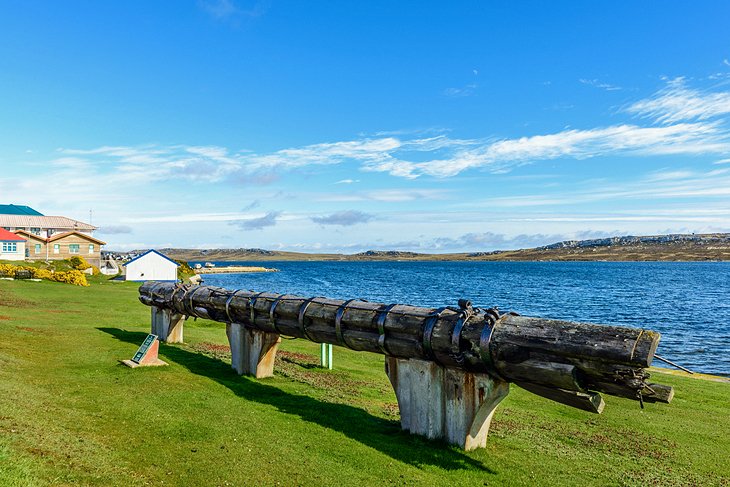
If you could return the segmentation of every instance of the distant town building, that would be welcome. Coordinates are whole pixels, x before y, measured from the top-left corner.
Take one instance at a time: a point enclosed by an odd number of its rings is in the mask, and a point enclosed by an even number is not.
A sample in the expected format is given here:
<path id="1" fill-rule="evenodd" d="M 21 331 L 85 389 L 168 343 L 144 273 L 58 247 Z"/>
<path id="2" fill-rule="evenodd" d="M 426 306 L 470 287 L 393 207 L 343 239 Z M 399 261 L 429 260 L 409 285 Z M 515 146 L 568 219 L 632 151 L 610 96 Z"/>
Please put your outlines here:
<path id="1" fill-rule="evenodd" d="M 26 241 L 25 239 L 15 234 L 4 229 L 0 229 L 0 260 L 9 260 L 16 261 L 25 259 Z"/>
<path id="2" fill-rule="evenodd" d="M 11 232 L 23 241 L 23 249 L 18 260 L 61 260 L 76 256 L 83 257 L 90 265 L 101 266 L 101 247 L 107 243 L 92 236 L 96 227 L 87 223 L 61 216 L 46 216 L 34 209 L 24 205 L 0 204 L 0 230 Z"/>
<path id="3" fill-rule="evenodd" d="M 178 263 L 164 255 L 154 250 L 149 251 L 131 260 L 123 265 L 126 270 L 126 275 L 125 280 L 130 281 L 177 281 L 177 273 Z"/>

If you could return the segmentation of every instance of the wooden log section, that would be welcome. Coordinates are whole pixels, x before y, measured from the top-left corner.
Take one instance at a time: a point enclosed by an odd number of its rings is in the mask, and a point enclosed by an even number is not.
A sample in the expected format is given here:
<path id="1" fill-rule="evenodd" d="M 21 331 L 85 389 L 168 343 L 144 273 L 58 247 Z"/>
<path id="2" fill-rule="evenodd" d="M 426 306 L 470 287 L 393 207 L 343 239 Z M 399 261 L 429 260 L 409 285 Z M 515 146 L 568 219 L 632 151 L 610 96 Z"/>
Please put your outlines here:
<path id="1" fill-rule="evenodd" d="M 651 363 L 660 339 L 659 333 L 648 330 L 614 326 L 606 326 L 530 317 L 473 308 L 468 301 L 460 300 L 458 307 L 426 308 L 400 304 L 387 304 L 356 300 L 339 300 L 321 297 L 312 298 L 242 290 L 233 291 L 215 287 L 147 282 L 140 287 L 140 302 L 177 314 L 204 318 L 226 323 L 236 323 L 262 332 L 301 338 L 316 342 L 344 346 L 354 350 L 385 354 L 389 357 L 430 361 L 444 367 L 479 374 L 488 374 L 497 379 L 515 383 L 542 396 L 583 409 L 599 412 L 603 403 L 598 392 L 635 399 L 669 402 L 673 394 L 671 387 L 646 383 L 649 375 L 645 370 Z"/>

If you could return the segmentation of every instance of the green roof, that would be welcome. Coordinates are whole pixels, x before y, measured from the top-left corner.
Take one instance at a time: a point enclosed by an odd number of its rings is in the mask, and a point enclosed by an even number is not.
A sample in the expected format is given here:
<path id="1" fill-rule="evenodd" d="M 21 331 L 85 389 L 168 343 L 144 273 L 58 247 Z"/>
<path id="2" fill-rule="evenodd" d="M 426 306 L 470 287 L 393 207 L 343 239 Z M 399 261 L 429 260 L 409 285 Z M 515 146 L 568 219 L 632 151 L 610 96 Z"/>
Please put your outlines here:
<path id="1" fill-rule="evenodd" d="M 0 214 L 11 215 L 24 215 L 43 216 L 41 213 L 27 206 L 21 205 L 16 205 L 10 204 L 6 205 L 0 204 Z"/>

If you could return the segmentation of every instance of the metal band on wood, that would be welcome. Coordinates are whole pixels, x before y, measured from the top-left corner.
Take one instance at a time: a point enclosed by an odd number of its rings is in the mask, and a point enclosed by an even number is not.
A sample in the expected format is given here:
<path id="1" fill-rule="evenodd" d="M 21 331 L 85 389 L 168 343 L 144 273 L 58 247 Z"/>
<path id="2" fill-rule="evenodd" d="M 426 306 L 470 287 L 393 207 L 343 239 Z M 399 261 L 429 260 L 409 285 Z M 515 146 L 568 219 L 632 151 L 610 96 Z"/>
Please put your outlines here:
<path id="1" fill-rule="evenodd" d="M 500 322 L 508 313 L 500 316 L 498 310 L 494 308 L 489 308 L 484 317 L 485 325 L 480 336 L 479 347 L 480 351 L 479 355 L 483 362 L 488 365 L 492 374 L 497 375 L 492 358 L 490 347 L 491 338 L 495 329 Z M 503 378 L 498 376 L 501 380 Z"/>
<path id="2" fill-rule="evenodd" d="M 280 301 L 286 296 L 286 294 L 282 294 L 275 298 L 271 305 L 269 312 L 269 322 L 272 327 L 276 333 L 282 334 L 281 333 L 276 324 L 275 310 Z"/>
<path id="3" fill-rule="evenodd" d="M 186 296 L 188 299 L 189 309 L 191 313 L 190 314 L 190 315 L 197 316 L 195 310 L 195 308 L 193 302 L 193 297 L 197 291 L 198 291 L 202 288 L 199 286 L 195 288 L 189 294 L 189 296 L 185 295 L 184 294 L 183 300 Z"/>
<path id="4" fill-rule="evenodd" d="M 388 314 L 394 307 L 399 304 L 395 303 L 387 306 L 381 311 L 380 311 L 377 322 L 379 334 L 378 343 L 379 348 L 383 354 L 389 355 L 388 351 L 385 344 L 385 323 Z"/>
<path id="5" fill-rule="evenodd" d="M 183 291 L 183 297 L 184 297 L 187 291 L 182 285 L 176 285 L 171 295 L 171 301 L 175 303 L 175 297 L 177 293 L 181 290 Z M 160 284 L 162 284 L 163 283 L 158 283 L 152 287 L 152 293 L 154 293 L 154 289 Z M 185 311 L 185 309 L 182 310 Z"/>
<path id="6" fill-rule="evenodd" d="M 431 342 L 434 328 L 442 313 L 449 308 L 447 307 L 441 307 L 428 315 L 425 325 L 423 335 L 423 345 L 424 351 L 428 358 L 438 363 L 439 363 L 434 354 Z"/>
<path id="7" fill-rule="evenodd" d="M 225 306 L 225 310 L 227 318 L 229 323 L 232 323 L 233 321 L 230 315 L 230 305 L 237 293 L 241 292 L 241 290 L 235 290 L 231 295 L 226 301 Z"/>
<path id="8" fill-rule="evenodd" d="M 305 300 L 300 307 L 298 315 L 298 321 L 299 327 L 307 339 L 311 341 L 316 341 L 309 334 L 306 328 L 305 319 L 305 314 L 308 308 L 316 299 L 320 299 L 322 297 L 312 297 Z"/>
<path id="9" fill-rule="evenodd" d="M 452 345 L 458 353 L 460 350 L 461 333 L 464 326 L 469 319 L 472 315 L 472 312 L 467 309 L 463 309 L 460 313 L 460 317 L 456 323 L 454 329 L 452 333 Z"/>
<path id="10" fill-rule="evenodd" d="M 250 319 L 250 323 L 253 325 L 255 322 L 255 305 L 256 301 L 261 295 L 265 293 L 266 292 L 260 292 L 258 293 L 253 295 L 249 297 Z"/>
<path id="11" fill-rule="evenodd" d="M 342 327 L 342 319 L 345 312 L 349 303 L 360 300 L 356 299 L 351 299 L 346 301 L 341 305 L 337 309 L 335 317 L 335 330 L 337 338 L 339 344 L 347 346 L 349 348 L 351 348 L 346 342 L 344 338 Z"/>

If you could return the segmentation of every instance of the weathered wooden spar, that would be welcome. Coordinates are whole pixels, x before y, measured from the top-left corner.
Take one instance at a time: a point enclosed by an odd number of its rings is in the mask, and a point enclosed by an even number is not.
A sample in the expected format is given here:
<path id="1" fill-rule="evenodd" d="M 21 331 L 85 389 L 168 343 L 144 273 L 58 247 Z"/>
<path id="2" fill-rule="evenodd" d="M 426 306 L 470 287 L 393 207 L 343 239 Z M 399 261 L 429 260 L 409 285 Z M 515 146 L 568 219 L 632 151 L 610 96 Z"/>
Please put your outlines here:
<path id="1" fill-rule="evenodd" d="M 456 307 L 426 308 L 400 304 L 384 304 L 355 299 L 345 301 L 320 297 L 312 298 L 242 290 L 233 291 L 216 287 L 147 282 L 140 287 L 140 301 L 153 308 L 153 331 L 167 341 L 182 341 L 182 321 L 187 315 L 226 323 L 233 356 L 233 367 L 239 372 L 263 377 L 272 374 L 276 347 L 282 335 L 387 355 L 386 368 L 397 393 L 404 428 L 431 437 L 442 436 L 469 449 L 483 445 L 493 410 L 508 390 L 507 383 L 512 382 L 538 395 L 584 410 L 600 412 L 604 404 L 599 392 L 649 402 L 669 402 L 673 395 L 672 387 L 648 383 L 649 374 L 645 370 L 651 363 L 660 338 L 659 333 L 647 330 L 536 318 L 472 307 L 470 301 L 460 300 Z M 450 426 L 459 430 L 453 439 L 449 431 L 449 405 L 425 426 L 416 424 L 423 415 L 416 404 L 430 399 L 421 397 L 422 387 L 414 377 L 425 374 L 435 376 L 440 388 L 456 387 L 460 408 L 474 409 L 466 426 Z M 472 431 L 478 418 L 483 431 Z M 441 392 L 447 404 L 452 392 Z M 474 389 L 473 397 L 458 388 Z M 432 384 L 427 387 L 427 394 L 434 394 Z M 465 427 L 467 440 L 462 437 Z"/>

